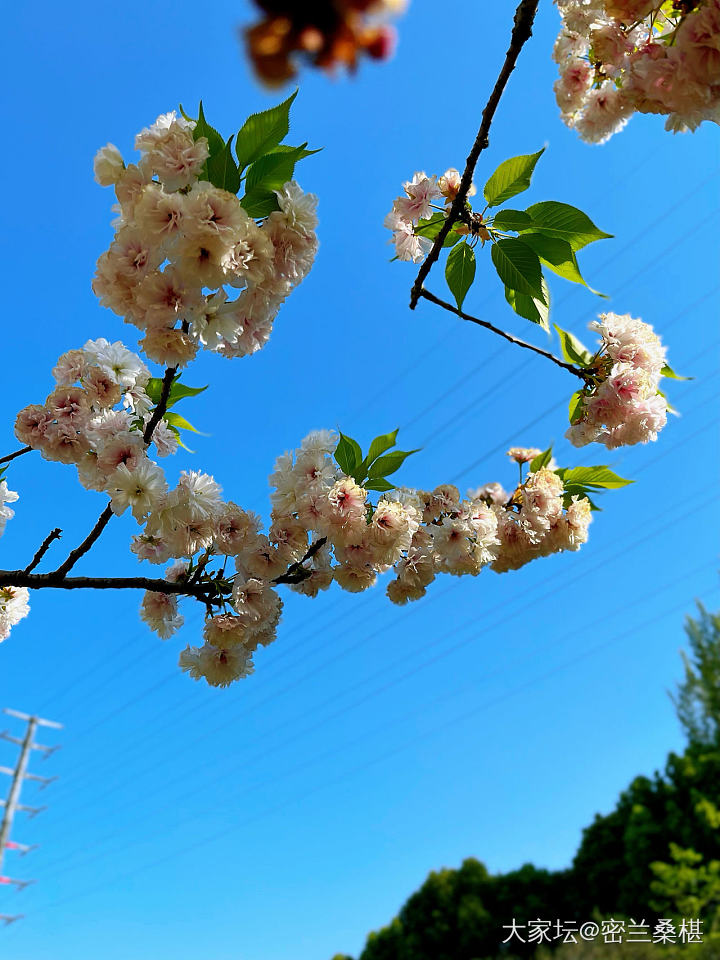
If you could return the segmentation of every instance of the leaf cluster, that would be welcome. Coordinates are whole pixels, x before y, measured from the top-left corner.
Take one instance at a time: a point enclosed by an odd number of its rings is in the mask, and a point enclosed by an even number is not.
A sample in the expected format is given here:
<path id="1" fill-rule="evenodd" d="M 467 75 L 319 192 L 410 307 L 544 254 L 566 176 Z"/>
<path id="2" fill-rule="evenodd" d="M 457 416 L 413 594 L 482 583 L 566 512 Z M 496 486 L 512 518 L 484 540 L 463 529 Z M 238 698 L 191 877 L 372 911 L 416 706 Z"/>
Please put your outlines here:
<path id="1" fill-rule="evenodd" d="M 250 217 L 262 218 L 279 209 L 276 193 L 286 182 L 293 179 L 296 162 L 320 151 L 308 149 L 307 141 L 296 147 L 282 142 L 290 131 L 290 109 L 297 95 L 297 89 L 287 100 L 267 110 L 252 114 L 245 122 L 237 133 L 232 135 L 225 141 L 221 134 L 207 122 L 201 100 L 193 133 L 194 140 L 207 137 L 209 154 L 200 178 L 208 181 L 218 188 L 237 194 L 244 182 L 244 193 L 240 202 Z M 180 106 L 181 112 L 186 119 L 192 120 Z"/>
<path id="2" fill-rule="evenodd" d="M 398 429 L 391 432 L 375 437 L 371 443 L 367 454 L 363 456 L 362 448 L 354 439 L 341 433 L 334 455 L 336 461 L 345 474 L 352 477 L 356 483 L 368 490 L 384 492 L 396 488 L 386 478 L 397 471 L 402 465 L 406 458 L 419 450 L 402 451 L 395 448 Z"/>
<path id="3" fill-rule="evenodd" d="M 550 296 L 545 274 L 547 270 L 571 282 L 581 284 L 597 295 L 604 296 L 588 286 L 580 270 L 577 252 L 592 242 L 613 236 L 598 228 L 584 212 L 573 206 L 556 201 L 545 201 L 533 204 L 525 210 L 502 208 L 486 216 L 487 212 L 529 188 L 536 165 L 545 148 L 535 153 L 511 158 L 500 164 L 482 188 L 486 206 L 481 215 L 473 214 L 469 204 L 466 209 L 471 234 L 461 223 L 453 226 L 443 245 L 451 248 L 446 265 L 446 280 L 460 310 L 475 277 L 477 237 L 491 241 L 491 260 L 505 291 L 505 298 L 515 313 L 549 331 Z M 427 220 L 421 220 L 415 230 L 415 234 L 435 239 L 446 216 L 439 211 Z"/>

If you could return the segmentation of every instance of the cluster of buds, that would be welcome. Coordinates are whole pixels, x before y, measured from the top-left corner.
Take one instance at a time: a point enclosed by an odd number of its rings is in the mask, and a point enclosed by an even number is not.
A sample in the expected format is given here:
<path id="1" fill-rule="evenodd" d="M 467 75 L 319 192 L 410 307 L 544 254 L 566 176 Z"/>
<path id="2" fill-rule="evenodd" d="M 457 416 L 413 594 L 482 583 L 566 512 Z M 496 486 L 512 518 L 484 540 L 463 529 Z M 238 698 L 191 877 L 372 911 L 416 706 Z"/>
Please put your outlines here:
<path id="1" fill-rule="evenodd" d="M 720 121 L 720 0 L 679 0 L 669 3 L 658 0 L 556 0 L 564 22 L 553 52 L 561 74 L 554 88 L 564 121 L 589 142 L 603 142 L 623 127 L 634 112 L 667 115 L 666 129 L 676 132 L 696 129 L 703 120 Z"/>
<path id="2" fill-rule="evenodd" d="M 245 211 L 238 197 L 202 178 L 209 151 L 207 137 L 193 138 L 194 123 L 172 113 L 166 114 L 136 136 L 135 145 L 142 155 L 138 163 L 126 166 L 118 150 L 110 143 L 95 157 L 95 177 L 101 185 L 114 185 L 120 212 L 113 241 L 99 260 L 92 288 L 103 304 L 144 332 L 140 347 L 149 358 L 166 366 L 185 366 L 201 347 L 229 357 L 248 355 L 262 348 L 270 336 L 273 321 L 283 301 L 310 271 L 317 249 L 315 199 L 291 180 L 276 192 L 279 206 L 259 223 Z"/>
<path id="3" fill-rule="evenodd" d="M 279 86 L 297 75 L 295 60 L 299 58 L 317 67 L 328 68 L 340 66 L 354 71 L 360 57 L 366 55 L 374 59 L 388 59 L 395 47 L 395 30 L 385 21 L 405 9 L 405 0 L 323 0 L 305 5 L 281 0 L 254 0 L 264 14 L 263 19 L 245 31 L 248 53 L 258 76 L 267 86 Z"/>
<path id="4" fill-rule="evenodd" d="M 578 448 L 596 440 L 611 448 L 657 440 L 657 433 L 666 425 L 667 402 L 659 390 L 659 383 L 665 369 L 665 350 L 651 325 L 631 316 L 606 313 L 589 327 L 601 336 L 601 347 L 588 364 L 588 377 L 585 388 L 579 393 L 566 436 Z"/>

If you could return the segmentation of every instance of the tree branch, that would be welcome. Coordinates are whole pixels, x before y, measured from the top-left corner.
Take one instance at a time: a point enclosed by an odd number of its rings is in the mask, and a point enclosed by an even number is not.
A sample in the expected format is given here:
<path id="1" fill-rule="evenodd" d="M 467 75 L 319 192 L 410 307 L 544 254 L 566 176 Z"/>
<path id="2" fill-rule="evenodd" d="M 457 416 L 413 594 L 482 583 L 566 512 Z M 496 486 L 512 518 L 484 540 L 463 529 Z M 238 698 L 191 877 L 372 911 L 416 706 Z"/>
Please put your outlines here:
<path id="1" fill-rule="evenodd" d="M 499 102 L 522 49 L 531 36 L 534 19 L 540 0 L 521 0 L 516 10 L 510 44 L 500 73 L 482 114 L 481 124 L 472 148 L 468 156 L 457 195 L 427 257 L 422 264 L 411 290 L 410 309 L 415 309 L 422 290 L 424 281 L 433 265 L 437 260 L 445 239 L 464 208 L 476 165 L 480 154 L 489 144 L 489 131 Z"/>
<path id="2" fill-rule="evenodd" d="M 302 558 L 289 566 L 286 572 L 273 580 L 272 583 L 277 584 L 281 584 L 285 583 L 292 584 L 301 582 L 309 576 L 309 571 L 302 566 L 307 560 L 312 558 L 326 543 L 328 537 L 321 537 L 310 546 Z"/>
<path id="3" fill-rule="evenodd" d="M 55 572 L 44 574 L 35 574 L 22 569 L 14 571 L 0 571 L 0 587 L 8 586 L 25 587 L 32 589 L 52 588 L 57 589 L 141 589 L 170 594 L 185 594 L 203 600 L 216 595 L 203 584 L 193 585 L 181 582 L 173 582 L 158 578 L 138 577 L 66 577 Z"/>
<path id="4" fill-rule="evenodd" d="M 59 539 L 62 534 L 61 528 L 55 528 L 47 536 L 37 551 L 29 565 L 24 570 L 25 574 L 29 573 L 36 568 L 54 540 Z"/>
<path id="5" fill-rule="evenodd" d="M 512 343 L 523 348 L 528 349 L 550 360 L 560 367 L 567 370 L 585 382 L 587 378 L 587 371 L 568 362 L 563 361 L 552 353 L 514 336 L 488 322 L 467 314 L 439 298 L 422 287 L 419 296 L 455 314 L 461 318 L 483 327 L 491 331 Z"/>
<path id="6" fill-rule="evenodd" d="M 27 453 L 32 451 L 33 447 L 27 446 L 1 458 L 0 456 L 0 464 L 6 463 L 11 461 Z"/>
<path id="7" fill-rule="evenodd" d="M 146 445 L 150 444 L 154 430 L 166 411 L 171 388 L 174 379 L 177 373 L 177 366 L 166 369 L 163 379 L 161 394 L 157 405 L 143 432 L 143 439 Z"/>

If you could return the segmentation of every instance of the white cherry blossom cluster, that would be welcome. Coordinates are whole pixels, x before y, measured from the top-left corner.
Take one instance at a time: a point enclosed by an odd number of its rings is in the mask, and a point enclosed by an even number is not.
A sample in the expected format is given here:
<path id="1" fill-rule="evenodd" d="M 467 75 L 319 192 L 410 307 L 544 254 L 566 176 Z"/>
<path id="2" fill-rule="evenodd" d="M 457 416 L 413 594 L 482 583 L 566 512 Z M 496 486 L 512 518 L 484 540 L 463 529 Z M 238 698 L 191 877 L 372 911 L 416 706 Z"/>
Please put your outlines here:
<path id="1" fill-rule="evenodd" d="M 12 626 L 29 614 L 29 593 L 26 588 L 11 586 L 0 587 L 0 641 L 8 638 Z M 14 510 L 6 505 L 18 501 L 18 494 L 9 489 L 5 480 L 0 480 L 0 536 L 4 533 L 6 522 L 14 516 Z"/>
<path id="2" fill-rule="evenodd" d="M 95 157 L 95 175 L 100 185 L 114 185 L 119 207 L 115 236 L 108 250 L 100 256 L 92 288 L 102 303 L 144 332 L 140 347 L 149 358 L 166 366 L 185 366 L 202 347 L 229 357 L 250 355 L 265 346 L 281 304 L 311 269 L 317 249 L 316 196 L 304 193 L 294 180 L 275 191 L 280 209 L 272 212 L 259 223 L 245 212 L 237 195 L 217 187 L 201 177 L 209 153 L 206 137 L 193 139 L 194 122 L 176 117 L 175 112 L 161 116 L 154 124 L 137 135 L 135 145 L 142 155 L 138 163 L 126 165 L 116 147 L 109 143 Z"/>
<path id="3" fill-rule="evenodd" d="M 432 245 L 432 240 L 414 232 L 414 228 L 420 219 L 429 219 L 435 211 L 443 211 L 442 207 L 433 204 L 434 200 L 444 199 L 445 206 L 451 204 L 458 192 L 461 178 L 458 169 L 450 168 L 440 177 L 434 175 L 429 177 L 423 172 L 416 172 L 411 180 L 403 184 L 404 194 L 395 199 L 391 210 L 385 218 L 384 225 L 391 230 L 397 258 L 404 261 L 420 262 L 426 257 Z M 467 196 L 475 195 L 476 189 L 472 184 Z M 463 226 L 460 222 L 454 229 L 459 233 L 463 232 Z"/>
<path id="4" fill-rule="evenodd" d="M 14 516 L 14 510 L 6 505 L 12 503 L 18 500 L 18 494 L 8 488 L 6 480 L 0 480 L 0 536 L 3 534 L 7 521 Z"/>
<path id="5" fill-rule="evenodd" d="M 145 390 L 151 373 L 139 357 L 118 341 L 112 344 L 100 337 L 62 355 L 52 372 L 57 385 L 43 404 L 32 404 L 21 410 L 16 419 L 15 433 L 20 441 L 39 451 L 45 459 L 76 464 L 80 482 L 88 489 L 106 491 L 112 498 L 114 512 L 120 513 L 129 503 L 133 488 L 141 476 L 149 483 L 160 484 L 162 471 L 148 457 L 143 432 L 149 419 L 152 403 Z M 177 450 L 177 437 L 161 419 L 153 431 L 152 441 L 159 456 L 171 454 Z"/>
<path id="6" fill-rule="evenodd" d="M 596 373 L 583 391 L 574 421 L 565 435 L 578 448 L 596 440 L 611 449 L 624 445 L 632 445 L 656 440 L 658 432 L 666 425 L 667 402 L 659 392 L 659 384 L 665 363 L 665 350 L 651 325 L 631 316 L 608 313 L 600 316 L 600 321 L 591 323 L 590 328 L 601 335 L 601 348 L 591 364 Z"/>
<path id="7" fill-rule="evenodd" d="M 280 456 L 271 477 L 272 521 L 266 535 L 257 516 L 221 499 L 220 487 L 206 474 L 183 473 L 175 490 L 167 493 L 145 520 L 145 532 L 133 538 L 132 550 L 141 558 L 158 564 L 176 558 L 165 574 L 168 580 L 209 589 L 203 647 L 187 647 L 180 656 L 180 666 L 195 679 L 204 678 L 210 685 L 223 686 L 252 673 L 254 651 L 274 640 L 283 604 L 277 591 L 278 581 L 311 598 L 334 583 L 351 593 L 373 587 L 379 576 L 393 569 L 395 576 L 386 589 L 390 600 L 399 604 L 421 598 L 438 573 L 477 575 L 485 565 L 499 572 L 517 568 L 535 558 L 563 550 L 576 550 L 586 541 L 590 515 L 589 501 L 575 497 L 564 509 L 562 480 L 548 468 L 533 473 L 510 494 L 498 484 L 489 484 L 462 499 L 456 487 L 444 484 L 431 492 L 404 488 L 393 489 L 371 504 L 370 493 L 342 471 L 332 457 L 339 438 L 332 431 L 315 431 L 307 436 L 298 450 Z M 164 639 L 174 634 L 183 623 L 175 593 L 146 592 L 140 617 Z M 524 451 L 532 457 L 540 451 Z"/>
<path id="8" fill-rule="evenodd" d="M 8 637 L 13 626 L 28 615 L 30 609 L 29 604 L 29 593 L 28 588 L 12 586 L 0 587 L 0 642 Z"/>
<path id="9" fill-rule="evenodd" d="M 694 130 L 705 120 L 720 122 L 720 0 L 691 0 L 669 6 L 659 0 L 557 0 L 563 23 L 553 54 L 561 73 L 554 87 L 564 122 L 576 130 L 584 141 L 602 143 L 623 127 L 634 112 L 667 115 L 666 129 L 676 132 Z"/>

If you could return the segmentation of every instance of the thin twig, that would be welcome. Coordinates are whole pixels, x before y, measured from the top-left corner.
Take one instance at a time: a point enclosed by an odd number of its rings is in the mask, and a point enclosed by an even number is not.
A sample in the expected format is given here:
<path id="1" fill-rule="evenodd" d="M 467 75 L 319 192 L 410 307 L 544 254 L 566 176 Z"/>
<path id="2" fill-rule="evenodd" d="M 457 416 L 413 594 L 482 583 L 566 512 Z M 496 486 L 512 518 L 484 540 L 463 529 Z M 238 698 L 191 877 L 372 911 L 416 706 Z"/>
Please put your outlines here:
<path id="1" fill-rule="evenodd" d="M 33 448 L 31 446 L 27 446 L 1 458 L 0 456 L 0 464 L 6 463 L 11 461 L 27 453 L 32 451 Z"/>
<path id="2" fill-rule="evenodd" d="M 310 559 L 325 545 L 327 538 L 323 537 L 312 543 L 302 558 L 289 566 L 286 572 L 273 580 L 273 584 L 281 584 L 286 583 L 291 584 L 301 582 L 309 576 L 309 571 L 302 566 L 306 561 Z"/>
<path id="3" fill-rule="evenodd" d="M 467 314 L 439 298 L 424 288 L 419 292 L 421 297 L 455 314 L 461 318 L 483 327 L 502 337 L 513 344 L 532 351 L 550 360 L 557 365 L 567 370 L 585 382 L 588 378 L 588 371 L 562 360 L 550 352 L 525 341 L 514 336 L 488 322 Z"/>
<path id="4" fill-rule="evenodd" d="M 97 540 L 113 515 L 111 505 L 107 504 L 91 531 L 78 547 L 71 551 L 67 558 L 52 574 L 59 577 L 64 577 L 81 557 L 88 552 Z"/>
<path id="5" fill-rule="evenodd" d="M 61 528 L 54 528 L 47 536 L 35 554 L 29 565 L 24 569 L 24 573 L 29 573 L 36 568 L 54 540 L 59 539 L 62 534 Z"/>
<path id="6" fill-rule="evenodd" d="M 516 10 L 510 44 L 500 73 L 482 114 L 481 124 L 473 146 L 468 156 L 457 195 L 427 257 L 422 264 L 411 290 L 410 309 L 415 309 L 422 290 L 424 281 L 433 265 L 437 260 L 445 239 L 464 208 L 476 165 L 481 152 L 489 146 L 489 131 L 499 102 L 522 49 L 532 34 L 532 28 L 539 0 L 521 0 Z"/>

